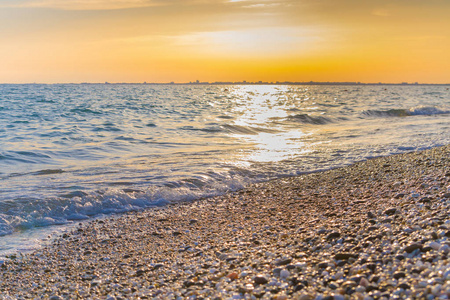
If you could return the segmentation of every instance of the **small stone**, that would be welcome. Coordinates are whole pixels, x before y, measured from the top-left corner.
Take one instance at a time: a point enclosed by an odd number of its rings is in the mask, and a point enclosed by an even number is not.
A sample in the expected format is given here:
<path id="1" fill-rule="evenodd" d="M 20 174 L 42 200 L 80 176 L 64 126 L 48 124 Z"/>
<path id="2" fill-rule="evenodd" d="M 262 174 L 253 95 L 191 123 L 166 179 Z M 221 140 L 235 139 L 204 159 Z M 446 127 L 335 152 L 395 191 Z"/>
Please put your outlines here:
<path id="1" fill-rule="evenodd" d="M 422 252 L 424 252 L 425 253 L 430 251 L 434 249 L 429 246 L 427 246 L 422 248 Z"/>
<path id="2" fill-rule="evenodd" d="M 369 284 L 366 288 L 366 292 L 368 293 L 374 290 L 377 290 L 378 288 L 377 286 L 373 284 Z"/>
<path id="3" fill-rule="evenodd" d="M 254 288 L 253 284 L 249 283 L 247 284 L 246 284 L 244 288 L 247 293 L 249 293 L 253 291 L 254 289 Z"/>
<path id="4" fill-rule="evenodd" d="M 237 272 L 233 272 L 229 274 L 228 273 L 227 277 L 232 280 L 234 280 L 238 279 L 239 276 Z"/>
<path id="5" fill-rule="evenodd" d="M 228 259 L 229 256 L 227 254 L 223 253 L 224 254 L 220 254 L 218 257 L 219 261 L 220 260 L 226 261 L 224 260 Z"/>
<path id="6" fill-rule="evenodd" d="M 54 295 L 50 297 L 49 300 L 61 300 L 64 298 L 61 298 L 61 297 L 57 295 Z"/>
<path id="7" fill-rule="evenodd" d="M 409 228 L 405 228 L 404 231 L 404 232 L 408 233 L 412 233 L 414 231 L 412 229 L 408 227 Z"/>
<path id="8" fill-rule="evenodd" d="M 431 201 L 432 200 L 428 197 L 423 197 L 419 199 L 419 202 L 424 203 L 430 203 Z"/>
<path id="9" fill-rule="evenodd" d="M 344 275 L 342 272 L 337 272 L 335 275 L 336 280 L 342 279 Z"/>
<path id="10" fill-rule="evenodd" d="M 398 279 L 406 277 L 406 274 L 403 272 L 397 272 L 393 274 L 393 277 L 396 279 Z"/>
<path id="11" fill-rule="evenodd" d="M 327 235 L 326 239 L 329 240 L 337 238 L 338 238 L 342 235 L 338 232 L 335 231 Z"/>
<path id="12" fill-rule="evenodd" d="M 369 282 L 366 278 L 362 277 L 359 283 L 360 286 L 367 287 L 369 284 Z"/>
<path id="13" fill-rule="evenodd" d="M 286 270 L 282 270 L 280 273 L 280 277 L 284 279 L 288 278 L 290 276 L 290 272 Z"/>
<path id="14" fill-rule="evenodd" d="M 422 244 L 418 243 L 413 243 L 405 247 L 403 251 L 408 252 L 406 253 L 410 253 L 417 249 L 422 249 Z"/>
<path id="15" fill-rule="evenodd" d="M 328 282 L 328 287 L 334 290 L 338 288 L 340 286 L 335 282 L 330 282 L 329 284 Z"/>
<path id="16" fill-rule="evenodd" d="M 358 284 L 356 282 L 349 280 L 347 281 L 345 281 L 342 285 L 343 288 L 345 289 L 353 287 L 356 287 Z"/>
<path id="17" fill-rule="evenodd" d="M 345 300 L 345 297 L 343 295 L 337 294 L 332 295 L 334 296 L 334 300 Z"/>
<path id="18" fill-rule="evenodd" d="M 450 247 L 446 244 L 444 244 L 440 246 L 439 251 L 439 252 L 448 253 L 450 251 Z"/>
<path id="19" fill-rule="evenodd" d="M 337 260 L 346 260 L 350 258 L 357 258 L 358 256 L 358 254 L 346 252 L 343 252 L 335 254 L 334 259 Z"/>
<path id="20" fill-rule="evenodd" d="M 297 299 L 300 300 L 310 300 L 314 299 L 311 295 L 307 294 L 302 294 L 298 296 Z"/>
<path id="21" fill-rule="evenodd" d="M 390 208 L 386 210 L 385 209 L 384 214 L 389 216 L 394 215 L 397 211 L 397 209 L 395 208 Z"/>
<path id="22" fill-rule="evenodd" d="M 374 219 L 375 217 L 375 215 L 371 212 L 370 211 L 367 213 L 367 217 L 370 219 Z"/>
<path id="23" fill-rule="evenodd" d="M 441 245 L 440 243 L 435 242 L 431 242 L 429 245 L 431 248 L 435 250 L 439 250 L 439 249 Z"/>
<path id="24" fill-rule="evenodd" d="M 440 284 L 436 284 L 438 285 L 433 286 L 431 290 L 431 292 L 434 296 L 438 296 L 440 294 L 442 286 Z"/>
<path id="25" fill-rule="evenodd" d="M 374 272 L 376 268 L 377 265 L 374 263 L 368 263 L 364 265 L 364 266 L 372 272 Z"/>
<path id="26" fill-rule="evenodd" d="M 338 261 L 336 264 L 337 266 L 342 267 L 346 265 L 347 263 L 348 265 L 348 261 L 346 260 L 340 260 L 342 261 Z"/>
<path id="27" fill-rule="evenodd" d="M 254 277 L 254 283 L 257 284 L 264 284 L 268 283 L 268 279 L 263 275 L 258 275 Z"/>
<path id="28" fill-rule="evenodd" d="M 286 258 L 282 259 L 279 259 L 275 260 L 274 264 L 277 266 L 280 266 L 287 265 L 292 262 L 292 259 L 290 258 Z"/>
<path id="29" fill-rule="evenodd" d="M 328 261 L 322 261 L 324 262 L 320 262 L 318 265 L 319 268 L 324 268 L 328 267 Z"/>
<path id="30" fill-rule="evenodd" d="M 279 277 L 282 270 L 282 268 L 275 268 L 274 270 L 273 268 L 273 273 L 275 276 Z"/>
<path id="31" fill-rule="evenodd" d="M 297 284 L 294 289 L 294 292 L 297 292 L 304 289 L 305 287 L 304 285 L 300 283 L 301 284 Z"/>
<path id="32" fill-rule="evenodd" d="M 183 285 L 187 288 L 191 286 L 195 285 L 195 282 L 191 280 L 186 280 L 188 281 L 184 281 Z"/>
<path id="33" fill-rule="evenodd" d="M 404 290 L 408 290 L 410 289 L 410 285 L 409 285 L 406 283 L 402 283 L 398 285 L 398 287 L 404 289 Z"/>
<path id="34" fill-rule="evenodd" d="M 353 295 L 352 293 L 352 298 L 355 298 L 359 300 L 363 300 L 364 298 L 363 292 L 360 292 L 356 291 Z"/>

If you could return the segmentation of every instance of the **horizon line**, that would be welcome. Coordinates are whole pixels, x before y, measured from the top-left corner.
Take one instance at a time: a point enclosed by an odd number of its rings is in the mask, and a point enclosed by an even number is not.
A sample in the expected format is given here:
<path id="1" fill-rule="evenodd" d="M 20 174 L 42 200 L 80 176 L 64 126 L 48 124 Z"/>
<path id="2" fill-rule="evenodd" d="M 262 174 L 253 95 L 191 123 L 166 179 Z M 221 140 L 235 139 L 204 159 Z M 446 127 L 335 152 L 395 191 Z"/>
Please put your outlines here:
<path id="1" fill-rule="evenodd" d="M 147 81 L 139 82 L 107 82 L 109 81 L 101 82 L 61 82 L 51 83 L 39 82 L 9 83 L 5 82 L 0 84 L 1 85 L 15 85 L 13 84 L 22 85 L 34 85 L 32 84 L 41 85 L 75 84 L 74 85 L 104 84 L 107 85 L 121 84 L 159 85 L 405 85 L 403 86 L 412 85 L 450 85 L 450 83 L 434 83 L 412 82 L 397 82 L 393 83 L 385 82 L 373 82 L 339 81 L 245 81 L 247 80 L 239 81 L 216 81 L 212 82 L 195 80 L 197 81 L 183 82 L 145 82 Z"/>

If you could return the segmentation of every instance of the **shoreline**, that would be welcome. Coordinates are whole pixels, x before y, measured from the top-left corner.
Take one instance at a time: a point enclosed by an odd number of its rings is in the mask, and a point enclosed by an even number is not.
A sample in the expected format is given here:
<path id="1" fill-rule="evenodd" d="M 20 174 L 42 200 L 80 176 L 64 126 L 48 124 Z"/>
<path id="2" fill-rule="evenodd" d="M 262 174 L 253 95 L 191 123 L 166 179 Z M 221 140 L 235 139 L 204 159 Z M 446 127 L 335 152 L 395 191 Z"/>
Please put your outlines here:
<path id="1" fill-rule="evenodd" d="M 450 298 L 450 145 L 427 150 L 371 159 L 341 168 L 254 184 L 242 190 L 215 197 L 170 205 L 145 211 L 127 213 L 122 216 L 91 221 L 54 240 L 52 245 L 18 258 L 4 261 L 0 267 L 0 299 L 12 299 L 36 296 L 46 299 L 174 299 L 178 298 L 203 299 L 359 299 Z"/>

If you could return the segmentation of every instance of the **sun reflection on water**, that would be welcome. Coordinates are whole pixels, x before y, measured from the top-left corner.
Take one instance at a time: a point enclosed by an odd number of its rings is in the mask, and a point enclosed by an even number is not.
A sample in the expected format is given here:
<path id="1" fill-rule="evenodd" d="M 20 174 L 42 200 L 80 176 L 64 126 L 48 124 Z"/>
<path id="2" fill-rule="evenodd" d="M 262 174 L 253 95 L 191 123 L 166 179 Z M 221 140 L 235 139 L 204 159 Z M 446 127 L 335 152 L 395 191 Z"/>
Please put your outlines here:
<path id="1" fill-rule="evenodd" d="M 234 120 L 233 125 L 238 126 L 242 131 L 232 133 L 239 138 L 254 145 L 253 151 L 245 151 L 245 160 L 258 163 L 276 162 L 289 159 L 301 153 L 310 152 L 305 149 L 302 140 L 307 134 L 298 128 L 293 129 L 289 129 L 274 121 L 283 119 L 289 116 L 288 110 L 292 108 L 285 99 L 286 92 L 290 89 L 288 86 L 238 86 L 230 91 L 233 95 L 233 99 L 236 103 L 234 114 L 240 117 Z M 242 129 L 249 129 L 248 133 Z"/>

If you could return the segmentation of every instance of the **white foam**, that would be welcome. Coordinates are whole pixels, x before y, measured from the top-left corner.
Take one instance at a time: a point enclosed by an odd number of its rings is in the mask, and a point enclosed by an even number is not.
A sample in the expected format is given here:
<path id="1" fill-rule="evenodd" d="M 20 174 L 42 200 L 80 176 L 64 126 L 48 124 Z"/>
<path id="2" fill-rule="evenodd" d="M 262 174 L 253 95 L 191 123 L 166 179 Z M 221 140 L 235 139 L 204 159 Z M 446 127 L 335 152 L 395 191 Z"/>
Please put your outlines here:
<path id="1" fill-rule="evenodd" d="M 409 109 L 411 115 L 430 115 L 449 114 L 450 112 L 450 110 L 441 107 L 433 106 L 425 106 L 421 105 L 419 106 L 413 107 Z"/>

